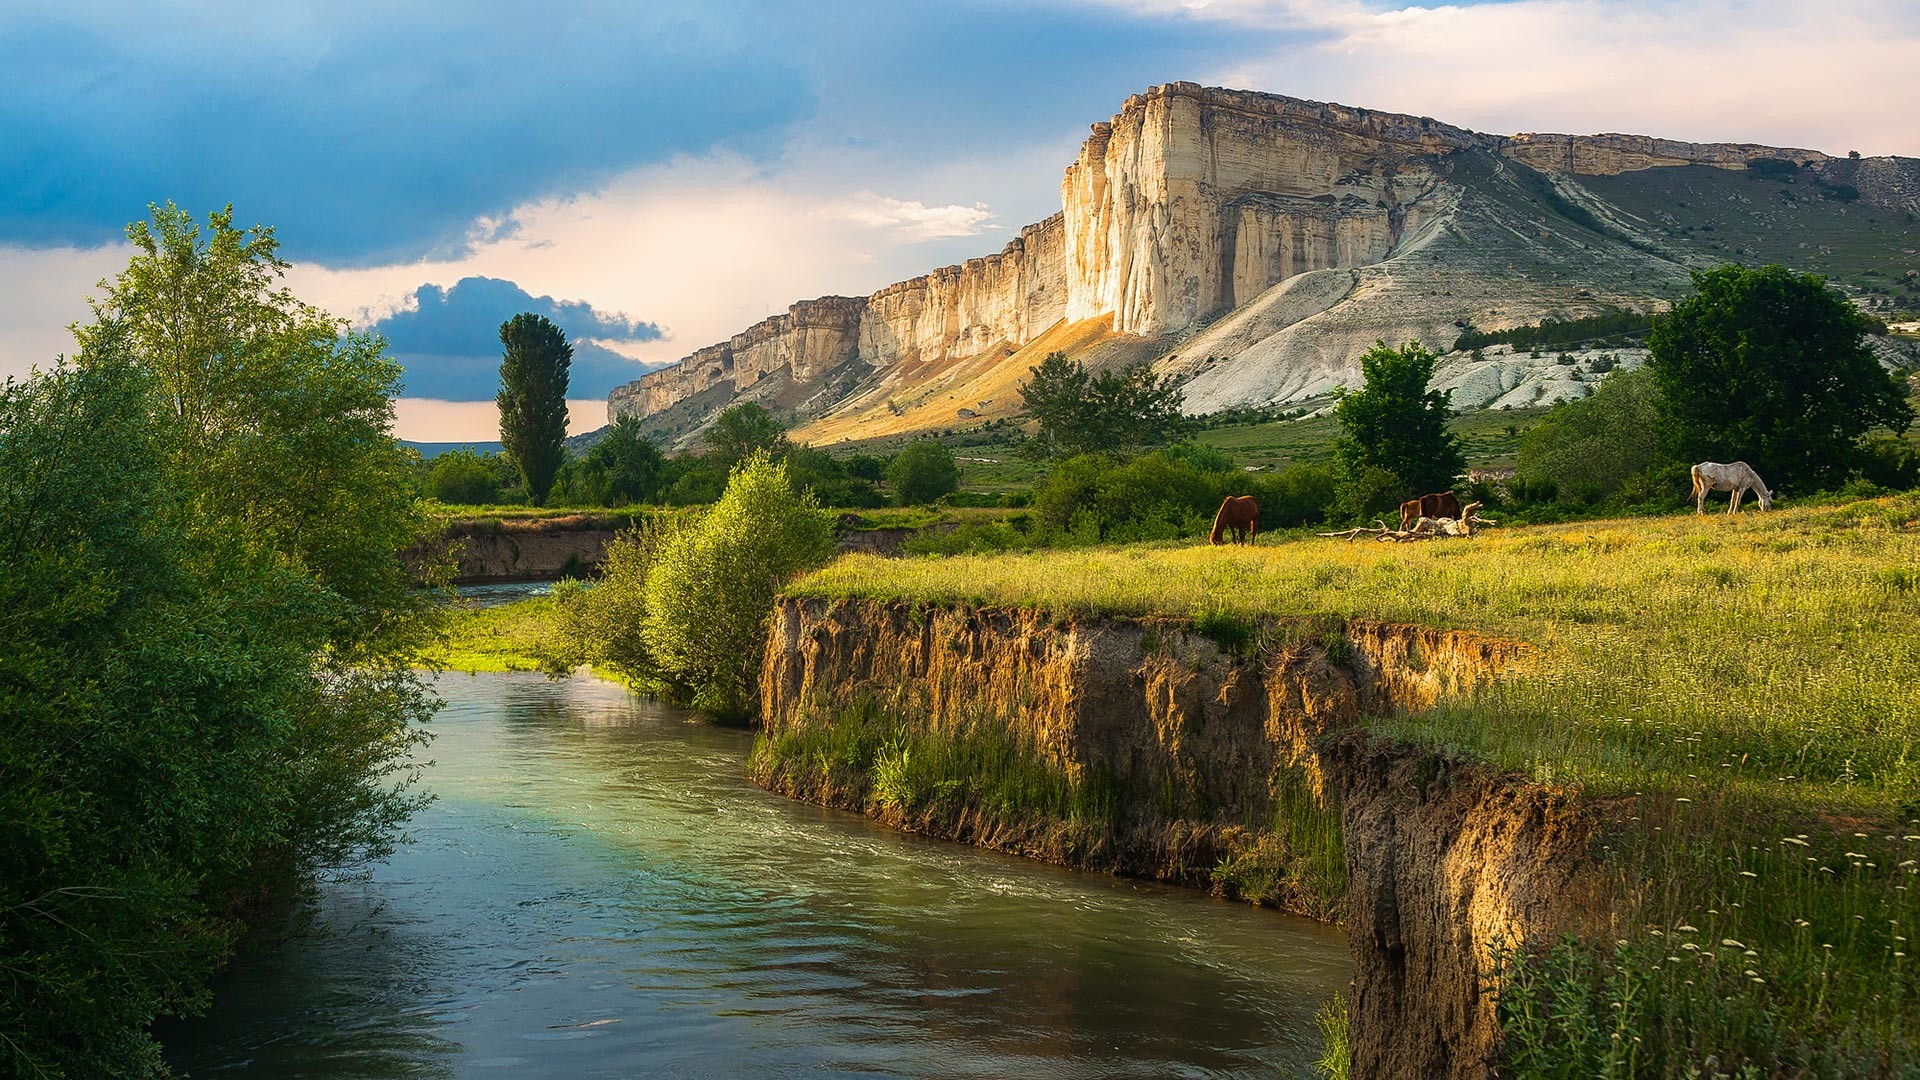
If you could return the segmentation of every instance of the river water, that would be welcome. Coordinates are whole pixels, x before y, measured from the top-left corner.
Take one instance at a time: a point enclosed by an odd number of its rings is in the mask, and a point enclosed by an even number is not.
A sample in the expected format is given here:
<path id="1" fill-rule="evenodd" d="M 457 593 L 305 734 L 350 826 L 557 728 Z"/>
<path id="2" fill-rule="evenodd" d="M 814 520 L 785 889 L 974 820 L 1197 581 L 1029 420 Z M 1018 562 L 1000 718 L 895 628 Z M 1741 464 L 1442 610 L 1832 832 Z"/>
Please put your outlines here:
<path id="1" fill-rule="evenodd" d="M 742 780 L 751 740 L 589 677 L 558 681 L 518 674 L 444 675 L 426 786 L 438 799 L 412 822 L 413 841 L 367 878 L 325 887 L 314 933 L 235 967 L 219 982 L 211 1015 L 167 1031 L 171 1062 L 190 1077 L 1059 1077 L 1288 1076 L 1319 1052 L 1313 1014 L 1350 976 L 1343 938 L 1315 924 L 1184 891 L 1070 871 L 894 832 L 860 817 L 783 800 Z"/>

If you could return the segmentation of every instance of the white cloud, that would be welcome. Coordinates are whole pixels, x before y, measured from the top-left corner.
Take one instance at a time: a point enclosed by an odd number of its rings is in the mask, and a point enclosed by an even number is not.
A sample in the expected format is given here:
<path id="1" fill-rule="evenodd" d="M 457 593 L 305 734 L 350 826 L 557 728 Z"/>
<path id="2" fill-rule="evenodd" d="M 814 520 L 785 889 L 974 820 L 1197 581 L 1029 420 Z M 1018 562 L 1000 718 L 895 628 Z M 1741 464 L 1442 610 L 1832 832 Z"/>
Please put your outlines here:
<path id="1" fill-rule="evenodd" d="M 863 191 L 837 204 L 823 209 L 821 213 L 864 227 L 889 230 L 910 239 L 932 239 L 977 236 L 993 216 L 984 204 L 928 206 L 919 201 L 907 201 L 882 196 L 870 191 Z"/>
<path id="2" fill-rule="evenodd" d="M 1487 132 L 1624 132 L 1698 141 L 1739 141 L 1873 154 L 1920 154 L 1913 117 L 1920 114 L 1920 81 L 1912 77 L 1913 58 L 1920 53 L 1920 24 L 1910 0 L 1830 0 L 1816 5 L 1727 0 L 1680 3 L 1645 0 L 1528 0 L 1463 6 L 1308 3 L 1297 0 L 1106 0 L 1107 5 L 1138 14 L 1229 21 L 1253 27 L 1299 31 L 1298 39 L 1269 53 L 1227 60 L 1205 75 L 1208 82 L 1422 115 Z"/>

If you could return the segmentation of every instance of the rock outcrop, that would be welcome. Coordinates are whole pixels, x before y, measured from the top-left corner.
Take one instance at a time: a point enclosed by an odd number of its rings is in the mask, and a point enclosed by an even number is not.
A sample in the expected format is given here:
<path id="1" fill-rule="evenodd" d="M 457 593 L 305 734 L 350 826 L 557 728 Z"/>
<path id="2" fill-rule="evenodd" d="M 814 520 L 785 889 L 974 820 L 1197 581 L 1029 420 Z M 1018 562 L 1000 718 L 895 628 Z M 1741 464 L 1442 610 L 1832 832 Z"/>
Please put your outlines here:
<path id="1" fill-rule="evenodd" d="M 1353 311 L 1265 341 L 1264 358 L 1196 395 L 1205 408 L 1271 403 L 1352 381 L 1353 356 L 1376 336 L 1444 343 L 1446 328 L 1463 315 L 1482 327 L 1592 309 L 1611 299 L 1655 299 L 1685 288 L 1685 261 L 1617 224 L 1623 217 L 1582 210 L 1576 184 L 1558 189 L 1541 175 L 1603 177 L 1689 165 L 1739 171 L 1758 158 L 1790 162 L 1876 206 L 1920 208 L 1920 163 L 1909 159 L 1835 159 L 1816 151 L 1745 144 L 1698 144 L 1633 135 L 1482 134 L 1424 118 L 1250 92 L 1171 82 L 1130 98 L 1109 121 L 1095 124 L 1061 182 L 1062 213 L 1024 229 L 1002 252 L 889 286 L 867 297 L 809 300 L 613 392 L 610 416 L 664 417 L 662 431 L 686 439 L 724 403 L 745 394 L 807 420 L 836 410 L 896 415 L 916 383 L 950 376 L 950 364 L 975 357 L 997 364 L 1063 322 L 1147 342 L 1164 353 L 1163 371 L 1186 378 L 1197 373 L 1183 339 L 1225 315 L 1255 304 L 1291 279 L 1332 270 L 1365 270 L 1369 276 L 1339 304 Z M 1012 412 L 1010 400 L 968 411 L 980 423 Z"/>
<path id="2" fill-rule="evenodd" d="M 1354 958 L 1353 1075 L 1386 1078 L 1487 1077 L 1497 1042 L 1494 948 L 1592 928 L 1607 915 L 1607 901 L 1593 847 L 1599 819 L 1555 790 L 1439 753 L 1382 742 L 1361 730 L 1362 716 L 1464 697 L 1528 653 L 1521 645 L 1464 632 L 1363 622 L 1275 625 L 1283 644 L 1259 658 L 1231 653 L 1180 619 L 1054 618 L 1038 612 L 787 598 L 776 606 L 760 681 L 765 742 L 803 734 L 856 702 L 876 702 L 920 735 L 956 745 L 983 734 L 1032 749 L 1048 768 L 1076 783 L 1097 777 L 1114 799 L 1110 816 L 1092 821 L 974 805 L 889 806 L 870 797 L 872 776 L 833 777 L 756 754 L 756 779 L 788 795 L 875 814 L 896 826 L 1057 862 L 1206 886 L 1215 867 L 1261 852 L 1290 857 L 1273 809 L 1289 789 L 1339 810 L 1348 884 L 1344 904 L 1330 912 L 1283 890 L 1273 899 L 1285 908 L 1345 921 Z"/>

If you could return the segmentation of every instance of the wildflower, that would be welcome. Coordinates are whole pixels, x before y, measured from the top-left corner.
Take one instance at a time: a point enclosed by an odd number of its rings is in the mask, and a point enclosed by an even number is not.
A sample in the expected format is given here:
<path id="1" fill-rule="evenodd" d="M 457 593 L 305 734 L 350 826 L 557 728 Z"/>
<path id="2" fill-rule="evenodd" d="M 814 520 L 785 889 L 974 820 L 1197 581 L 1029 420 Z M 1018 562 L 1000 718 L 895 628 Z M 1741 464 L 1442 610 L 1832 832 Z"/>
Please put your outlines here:
<path id="1" fill-rule="evenodd" d="M 1689 943 L 1685 943 L 1681 946 L 1683 950 L 1692 951 L 1698 951 L 1699 947 L 1695 944 L 1690 942 Z"/>
<path id="2" fill-rule="evenodd" d="M 1757 957 L 1758 953 L 1754 950 L 1748 948 L 1742 955 L 1745 957 Z"/>
<path id="3" fill-rule="evenodd" d="M 1743 949 L 1747 947 L 1735 939 L 1727 938 L 1722 940 L 1722 945 L 1727 947 Z"/>
<path id="4" fill-rule="evenodd" d="M 1747 976 L 1752 977 L 1757 975 L 1757 972 L 1753 969 L 1747 969 L 1742 973 Z"/>
<path id="5" fill-rule="evenodd" d="M 1683 797 L 1677 797 L 1675 800 L 1676 803 L 1689 803 L 1693 800 L 1689 798 Z"/>
<path id="6" fill-rule="evenodd" d="M 1782 839 L 1783 843 L 1806 847 L 1810 846 L 1806 841 L 1797 837 L 1786 837 Z"/>
<path id="7" fill-rule="evenodd" d="M 1864 853 L 1846 852 L 1843 854 L 1848 858 L 1863 859 L 1868 858 Z"/>
<path id="8" fill-rule="evenodd" d="M 1754 976 L 1749 980 L 1757 984 L 1763 984 L 1766 982 L 1762 977 Z"/>
<path id="9" fill-rule="evenodd" d="M 1677 932 L 1697 932 L 1697 928 L 1691 925 L 1685 924 L 1681 924 L 1675 928 Z"/>
<path id="10" fill-rule="evenodd" d="M 1805 927 L 1810 926 L 1810 922 L 1802 918 L 1796 918 L 1793 923 L 1798 927 Z"/>
<path id="11" fill-rule="evenodd" d="M 1757 878 L 1758 875 L 1754 872 L 1744 870 L 1739 872 L 1740 876 L 1751 878 Z"/>

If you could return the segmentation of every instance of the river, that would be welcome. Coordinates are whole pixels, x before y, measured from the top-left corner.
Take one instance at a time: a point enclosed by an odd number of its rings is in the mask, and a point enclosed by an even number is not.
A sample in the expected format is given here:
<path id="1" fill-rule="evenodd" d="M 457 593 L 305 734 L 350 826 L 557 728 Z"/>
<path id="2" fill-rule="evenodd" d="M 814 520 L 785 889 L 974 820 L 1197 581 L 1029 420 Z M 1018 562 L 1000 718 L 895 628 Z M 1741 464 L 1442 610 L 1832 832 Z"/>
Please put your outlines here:
<path id="1" fill-rule="evenodd" d="M 1313 1014 L 1350 976 L 1341 935 L 1315 924 L 1181 890 L 1065 870 L 891 831 L 859 817 L 776 798 L 742 779 L 751 735 L 688 721 L 686 714 L 589 677 L 554 682 L 532 674 L 447 675 L 424 784 L 437 799 L 412 822 L 413 841 L 364 879 L 325 885 L 313 933 L 233 967 L 219 982 L 211 1015 L 167 1030 L 170 1061 L 187 1076 L 287 1078 L 462 1077 L 1284 1077 L 1319 1053 Z"/>

